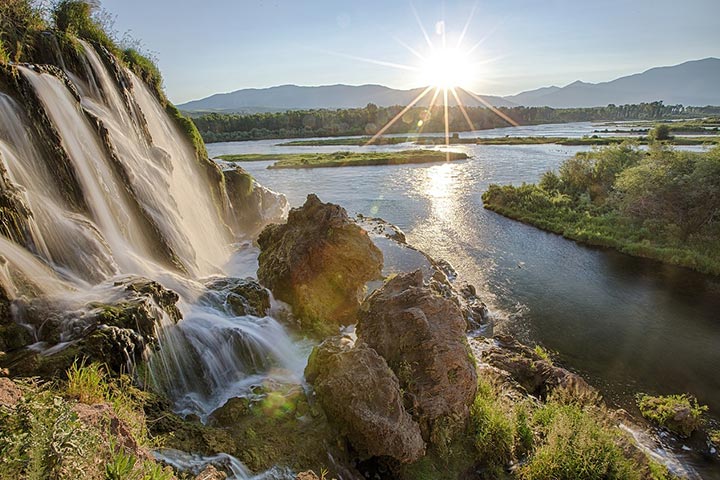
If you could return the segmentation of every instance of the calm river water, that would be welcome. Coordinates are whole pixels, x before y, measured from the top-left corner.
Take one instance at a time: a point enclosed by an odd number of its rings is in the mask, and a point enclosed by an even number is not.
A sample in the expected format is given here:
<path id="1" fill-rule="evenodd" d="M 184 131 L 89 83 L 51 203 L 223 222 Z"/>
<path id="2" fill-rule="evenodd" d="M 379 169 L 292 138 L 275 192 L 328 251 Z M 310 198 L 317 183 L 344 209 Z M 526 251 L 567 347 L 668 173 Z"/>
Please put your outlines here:
<path id="1" fill-rule="evenodd" d="M 557 353 L 560 362 L 578 371 L 603 391 L 606 397 L 618 405 L 631 409 L 635 392 L 662 394 L 690 392 L 710 408 L 716 418 L 720 415 L 720 279 L 595 248 L 590 248 L 503 217 L 483 208 L 481 195 L 491 183 L 514 184 L 537 181 L 544 171 L 555 168 L 565 159 L 589 147 L 567 147 L 555 145 L 517 146 L 452 146 L 471 155 L 469 160 L 444 164 L 290 170 L 267 170 L 268 161 L 242 164 L 261 184 L 287 195 L 292 206 L 301 205 L 309 192 L 317 193 L 322 200 L 342 204 L 349 212 L 381 217 L 405 230 L 408 241 L 435 257 L 448 260 L 465 280 L 475 285 L 500 318 L 497 329 L 514 333 L 527 341 L 536 342 Z M 263 153 L 354 150 L 358 147 L 278 147 L 279 140 L 249 142 L 232 142 L 207 145 L 211 156 L 227 153 Z M 557 136 L 581 136 L 593 133 L 594 125 L 584 123 L 527 127 L 467 133 L 462 136 L 540 135 Z M 367 148 L 385 151 L 408 149 L 410 144 Z"/>

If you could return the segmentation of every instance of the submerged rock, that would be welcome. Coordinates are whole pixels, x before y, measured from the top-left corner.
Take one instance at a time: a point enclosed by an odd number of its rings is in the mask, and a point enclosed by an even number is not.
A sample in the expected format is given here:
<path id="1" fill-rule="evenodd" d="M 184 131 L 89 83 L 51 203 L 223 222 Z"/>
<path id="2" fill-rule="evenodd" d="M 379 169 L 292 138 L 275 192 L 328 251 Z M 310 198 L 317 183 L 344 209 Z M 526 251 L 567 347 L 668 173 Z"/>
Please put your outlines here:
<path id="1" fill-rule="evenodd" d="M 358 338 L 382 356 L 397 376 L 412 404 L 415 418 L 419 421 L 426 439 L 445 438 L 460 430 L 464 425 L 477 388 L 477 377 L 473 358 L 465 337 L 465 321 L 458 306 L 452 301 L 441 296 L 424 284 L 422 272 L 418 271 L 394 277 L 365 300 L 361 308 L 357 330 Z"/>
<path id="2" fill-rule="evenodd" d="M 336 336 L 327 339 L 313 350 L 305 372 L 307 380 L 314 385 L 317 398 L 327 414 L 339 427 L 362 458 L 381 456 L 391 457 L 403 463 L 415 462 L 425 454 L 425 446 L 419 426 L 405 409 L 398 379 L 382 357 L 376 351 L 361 343 L 356 344 L 348 337 Z"/>
<path id="3" fill-rule="evenodd" d="M 200 300 L 201 302 L 206 301 L 212 303 L 216 306 L 222 305 L 230 314 L 238 316 L 251 315 L 262 317 L 265 316 L 270 308 L 270 296 L 268 291 L 258 283 L 250 279 L 226 278 L 222 278 L 211 281 L 207 285 L 208 291 Z"/>
<path id="4" fill-rule="evenodd" d="M 383 262 L 382 253 L 372 242 L 365 231 L 352 221 L 342 207 L 329 203 L 322 203 L 316 195 L 309 195 L 303 207 L 291 210 L 286 224 L 268 226 L 257 240 L 262 251 L 259 257 L 258 279 L 270 288 L 278 299 L 289 303 L 304 329 L 321 334 L 333 333 L 339 326 L 355 323 L 361 295 L 366 282 L 380 276 Z"/>

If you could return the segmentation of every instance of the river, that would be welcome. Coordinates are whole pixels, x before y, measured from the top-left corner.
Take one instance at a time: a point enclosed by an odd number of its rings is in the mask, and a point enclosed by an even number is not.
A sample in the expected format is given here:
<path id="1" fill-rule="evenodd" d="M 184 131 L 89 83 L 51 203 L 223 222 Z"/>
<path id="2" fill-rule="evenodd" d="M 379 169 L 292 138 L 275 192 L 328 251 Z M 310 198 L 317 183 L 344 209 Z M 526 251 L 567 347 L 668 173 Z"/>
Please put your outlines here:
<path id="1" fill-rule="evenodd" d="M 302 204 L 307 193 L 316 192 L 321 199 L 343 205 L 349 212 L 382 218 L 404 229 L 408 241 L 433 256 L 449 261 L 465 281 L 475 284 L 498 318 L 496 331 L 505 331 L 555 352 L 558 362 L 586 376 L 613 404 L 632 410 L 636 392 L 655 394 L 692 393 L 718 418 L 720 407 L 720 279 L 607 250 L 587 247 L 501 216 L 483 208 L 481 196 L 490 183 L 513 184 L 536 182 L 545 170 L 556 168 L 564 159 L 590 147 L 570 147 L 555 145 L 464 145 L 451 147 L 469 153 L 470 160 L 439 164 L 287 170 L 268 170 L 269 161 L 242 164 L 263 185 L 285 194 L 293 207 Z M 281 147 L 282 140 L 208 144 L 210 156 L 232 153 L 324 152 L 359 149 L 346 146 L 306 147 Z M 544 135 L 549 136 L 579 136 L 592 134 L 592 123 L 536 126 L 480 132 L 464 132 L 462 136 Z M 411 148 L 410 143 L 366 148 L 387 151 Z"/>

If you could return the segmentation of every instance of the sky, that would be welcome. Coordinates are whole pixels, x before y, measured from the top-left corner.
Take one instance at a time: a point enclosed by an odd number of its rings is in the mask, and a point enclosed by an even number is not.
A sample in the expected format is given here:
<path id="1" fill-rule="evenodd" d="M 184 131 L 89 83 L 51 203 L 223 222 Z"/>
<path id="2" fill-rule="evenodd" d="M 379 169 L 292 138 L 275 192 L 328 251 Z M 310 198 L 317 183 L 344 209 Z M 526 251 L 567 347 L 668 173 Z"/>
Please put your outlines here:
<path id="1" fill-rule="evenodd" d="M 659 66 L 720 55 L 720 0 L 460 0 L 456 1 L 400 0 L 323 0 L 319 1 L 279 0 L 102 0 L 101 5 L 114 19 L 114 27 L 120 37 L 130 35 L 157 59 L 171 101 L 178 103 L 245 88 L 263 88 L 277 85 L 380 84 L 395 88 L 413 88 L 427 85 L 427 62 L 421 59 L 430 56 L 429 40 L 436 50 L 442 46 L 442 30 L 448 48 L 457 48 L 461 72 L 465 88 L 480 94 L 507 95 L 548 85 L 563 86 L 577 80 L 592 82 L 606 81 Z"/>

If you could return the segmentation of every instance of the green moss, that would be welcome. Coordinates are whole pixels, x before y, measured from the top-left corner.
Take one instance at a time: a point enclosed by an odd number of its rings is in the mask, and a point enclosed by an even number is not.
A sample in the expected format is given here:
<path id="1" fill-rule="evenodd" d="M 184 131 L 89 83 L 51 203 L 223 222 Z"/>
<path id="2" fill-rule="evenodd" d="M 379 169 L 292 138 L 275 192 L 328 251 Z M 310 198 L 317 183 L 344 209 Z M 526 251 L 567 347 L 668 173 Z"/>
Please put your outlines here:
<path id="1" fill-rule="evenodd" d="M 542 359 L 552 364 L 552 359 L 549 351 L 540 345 L 536 345 L 533 350 L 534 350 L 535 354 L 539 356 Z"/>
<path id="2" fill-rule="evenodd" d="M 397 152 L 343 152 L 299 154 L 257 154 L 223 155 L 217 158 L 232 162 L 259 161 L 276 161 L 270 168 L 309 168 L 355 166 L 389 165 L 440 162 L 466 159 L 469 157 L 464 153 L 452 152 L 448 153 L 434 150 L 409 150 Z"/>
<path id="3" fill-rule="evenodd" d="M 708 432 L 708 436 L 711 442 L 718 448 L 720 448 L 720 429 L 713 429 Z"/>
<path id="4" fill-rule="evenodd" d="M 180 129 L 190 141 L 196 153 L 197 157 L 200 161 L 207 160 L 208 156 L 205 144 L 200 134 L 192 120 L 184 115 L 171 103 L 167 101 L 166 106 L 166 111 Z"/>
<path id="5" fill-rule="evenodd" d="M 644 417 L 660 426 L 683 436 L 688 436 L 703 424 L 703 414 L 708 410 L 707 406 L 699 405 L 696 398 L 688 394 L 682 394 L 680 395 L 657 396 L 643 395 L 639 395 L 637 403 L 641 413 Z"/>
<path id="6" fill-rule="evenodd" d="M 154 90 L 156 94 L 162 95 L 162 85 L 163 83 L 162 76 L 158 67 L 152 60 L 138 52 L 136 49 L 129 48 L 122 51 L 121 58 L 129 68 L 149 86 Z"/>

